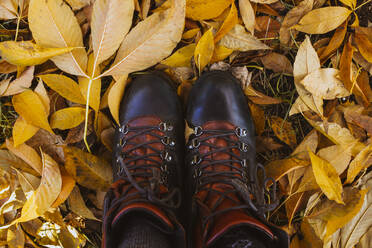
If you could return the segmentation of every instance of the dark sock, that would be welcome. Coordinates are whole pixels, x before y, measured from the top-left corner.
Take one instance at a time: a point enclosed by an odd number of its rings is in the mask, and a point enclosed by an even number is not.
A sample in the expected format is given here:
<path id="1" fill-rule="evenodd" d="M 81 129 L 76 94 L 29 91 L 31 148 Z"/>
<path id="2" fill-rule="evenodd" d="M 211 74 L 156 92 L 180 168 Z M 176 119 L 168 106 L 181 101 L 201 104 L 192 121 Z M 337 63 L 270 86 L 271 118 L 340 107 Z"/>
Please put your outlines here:
<path id="1" fill-rule="evenodd" d="M 262 233 L 258 231 L 251 228 L 241 227 L 236 227 L 229 231 L 225 234 L 213 245 L 209 248 L 266 248 L 270 247 L 267 240 L 266 240 Z"/>
<path id="2" fill-rule="evenodd" d="M 132 216 L 133 217 L 126 218 L 114 227 L 114 234 L 117 238 L 117 246 L 115 247 L 122 248 L 171 248 L 171 243 L 169 237 L 151 224 L 151 221 L 144 217 Z"/>

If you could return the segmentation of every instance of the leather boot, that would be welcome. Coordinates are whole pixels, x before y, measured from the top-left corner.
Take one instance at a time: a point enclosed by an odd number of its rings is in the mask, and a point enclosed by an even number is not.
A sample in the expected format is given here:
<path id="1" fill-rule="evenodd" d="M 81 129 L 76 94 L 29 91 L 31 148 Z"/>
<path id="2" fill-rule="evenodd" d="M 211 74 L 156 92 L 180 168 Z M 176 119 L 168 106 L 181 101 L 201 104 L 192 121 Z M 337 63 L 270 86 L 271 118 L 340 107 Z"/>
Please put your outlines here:
<path id="1" fill-rule="evenodd" d="M 107 248 L 122 247 L 139 247 L 139 245 L 125 244 L 121 241 L 124 234 L 123 231 L 128 229 L 125 225 L 131 225 L 135 223 L 147 223 L 170 240 L 171 247 L 185 247 L 185 232 L 180 222 L 181 184 L 182 166 L 184 162 L 184 122 L 181 105 L 170 81 L 161 74 L 147 74 L 135 78 L 127 88 L 120 109 L 120 125 L 117 129 L 113 158 L 114 183 L 105 198 L 103 232 L 103 247 Z M 136 240 L 144 240 L 146 237 L 137 237 Z M 147 229 L 140 226 L 136 230 Z M 149 247 L 162 247 L 154 244 Z M 138 231 L 134 231 L 133 235 L 138 234 Z"/>
<path id="2" fill-rule="evenodd" d="M 257 164 L 255 160 L 255 149 L 254 126 L 246 98 L 237 80 L 229 72 L 214 71 L 203 75 L 194 85 L 189 94 L 186 117 L 189 127 L 193 129 L 187 145 L 188 151 L 186 158 L 188 169 L 188 182 L 192 182 L 188 189 L 189 198 L 193 200 L 190 204 L 191 214 L 194 218 L 190 227 L 191 239 L 194 247 L 289 247 L 288 235 L 284 231 L 265 221 L 265 214 L 276 206 L 275 202 L 275 195 L 266 191 L 264 185 L 273 184 L 275 188 L 275 181 L 268 179 L 258 180 L 258 170 L 262 169 L 264 176 L 264 170 L 262 166 Z M 268 204 L 268 198 L 272 201 Z"/>

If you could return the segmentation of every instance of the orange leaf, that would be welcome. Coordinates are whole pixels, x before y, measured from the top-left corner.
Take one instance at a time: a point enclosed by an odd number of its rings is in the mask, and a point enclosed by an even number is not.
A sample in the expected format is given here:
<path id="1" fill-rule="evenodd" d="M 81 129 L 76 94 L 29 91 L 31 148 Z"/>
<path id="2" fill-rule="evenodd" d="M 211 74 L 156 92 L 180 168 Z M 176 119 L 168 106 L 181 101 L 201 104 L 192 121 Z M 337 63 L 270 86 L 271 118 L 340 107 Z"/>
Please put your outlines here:
<path id="1" fill-rule="evenodd" d="M 354 38 L 360 53 L 361 53 L 364 58 L 369 62 L 372 63 L 372 43 L 365 34 L 358 32 L 356 32 Z"/>
<path id="2" fill-rule="evenodd" d="M 215 36 L 214 41 L 216 43 L 225 35 L 237 24 L 238 24 L 238 14 L 237 9 L 233 0 L 230 11 L 228 15 L 223 23 L 221 27 L 218 31 Z"/>

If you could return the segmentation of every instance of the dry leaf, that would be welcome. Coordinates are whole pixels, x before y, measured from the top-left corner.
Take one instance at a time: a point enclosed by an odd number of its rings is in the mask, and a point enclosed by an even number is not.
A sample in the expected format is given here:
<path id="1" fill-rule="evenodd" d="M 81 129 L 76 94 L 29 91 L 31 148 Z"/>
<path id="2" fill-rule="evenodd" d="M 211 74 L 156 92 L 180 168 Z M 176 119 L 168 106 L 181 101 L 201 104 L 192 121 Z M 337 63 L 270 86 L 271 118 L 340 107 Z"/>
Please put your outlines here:
<path id="1" fill-rule="evenodd" d="M 339 73 L 339 70 L 331 68 L 323 68 L 312 72 L 305 77 L 300 83 L 304 86 L 306 90 L 313 94 L 315 97 L 319 97 L 326 100 L 330 100 L 332 99 L 346 97 L 350 95 L 349 91 L 347 91 L 342 82 L 338 77 Z"/>
<path id="2" fill-rule="evenodd" d="M 52 133 L 53 133 L 49 125 L 47 117 L 48 117 L 43 104 L 37 94 L 30 90 L 27 90 L 22 93 L 14 96 L 13 95 L 12 102 L 15 110 L 24 118 L 26 122 L 33 125 L 44 129 Z"/>
<path id="3" fill-rule="evenodd" d="M 41 174 L 37 172 L 33 169 L 23 160 L 19 158 L 14 154 L 11 152 L 7 150 L 0 150 L 0 166 L 2 169 L 6 169 L 10 167 L 11 167 L 18 170 L 23 171 L 36 176 Z"/>
<path id="4" fill-rule="evenodd" d="M 227 34 L 237 23 L 238 25 L 238 12 L 234 2 L 234 0 L 231 5 L 231 7 L 230 11 L 220 28 L 215 35 L 214 42 L 216 43 L 221 40 L 221 38 Z"/>
<path id="5" fill-rule="evenodd" d="M 195 28 L 191 29 L 183 33 L 182 38 L 183 39 L 191 39 L 195 37 L 199 32 L 200 34 L 200 28 Z"/>
<path id="6" fill-rule="evenodd" d="M 66 54 L 60 55 L 52 58 L 52 61 L 62 70 L 75 75 L 84 76 L 87 62 L 87 56 L 84 48 L 82 32 L 73 12 L 67 4 L 62 0 L 55 0 L 51 1 L 45 0 L 31 0 L 30 2 L 28 14 L 29 28 L 31 29 L 33 37 L 39 46 L 53 48 L 78 48 Z"/>
<path id="7" fill-rule="evenodd" d="M 105 147 L 111 152 L 113 151 L 114 143 L 115 131 L 116 130 L 112 127 L 106 129 L 101 132 L 101 140 Z"/>
<path id="8" fill-rule="evenodd" d="M 230 49 L 241 51 L 260 50 L 270 49 L 270 47 L 269 47 L 257 39 L 257 38 L 250 34 L 245 31 L 244 27 L 238 24 L 234 26 L 234 28 L 221 39 L 220 44 Z"/>
<path id="9" fill-rule="evenodd" d="M 248 31 L 252 34 L 254 34 L 255 20 L 255 12 L 249 0 L 239 0 L 239 8 L 242 19 Z"/>
<path id="10" fill-rule="evenodd" d="M 348 17 L 351 13 L 351 10 L 343 7 L 333 6 L 331 7 L 326 7 L 313 10 L 306 14 L 294 28 L 302 32 L 313 34 L 322 34 L 326 33 L 335 29 L 343 23 Z"/>
<path id="11" fill-rule="evenodd" d="M 194 59 L 200 74 L 203 71 L 204 67 L 208 65 L 210 62 L 212 58 L 214 50 L 214 44 L 212 28 L 207 31 L 206 31 L 198 42 L 195 49 L 194 54 Z"/>
<path id="12" fill-rule="evenodd" d="M 271 4 L 276 2 L 279 0 L 252 0 L 252 2 L 262 4 Z"/>
<path id="13" fill-rule="evenodd" d="M 7 246 L 10 248 L 23 248 L 25 243 L 25 236 L 21 226 L 10 226 L 7 232 Z"/>
<path id="14" fill-rule="evenodd" d="M 66 170 L 62 167 L 61 170 L 61 176 L 62 182 L 61 191 L 58 196 L 54 203 L 53 203 L 51 207 L 54 208 L 58 207 L 60 205 L 65 202 L 65 201 L 70 195 L 75 186 L 76 183 L 72 176 L 68 174 Z"/>
<path id="15" fill-rule="evenodd" d="M 92 45 L 94 53 L 94 64 L 93 68 L 96 68 L 102 62 L 112 56 L 119 47 L 125 36 L 128 32 L 132 24 L 132 21 L 134 9 L 134 0 L 96 0 L 93 5 L 93 9 L 91 25 L 92 39 Z"/>
<path id="16" fill-rule="evenodd" d="M 213 55 L 211 61 L 211 63 L 215 63 L 221 61 L 225 59 L 233 53 L 233 50 L 225 47 L 221 45 L 215 45 L 215 47 Z"/>
<path id="17" fill-rule="evenodd" d="M 40 75 L 39 78 L 41 78 L 45 84 L 46 84 L 52 89 L 62 96 L 63 97 L 70 101 L 82 104 L 85 104 L 85 100 L 82 94 L 81 94 L 79 86 L 75 81 L 68 77 L 62 75 L 54 74 L 47 74 L 43 75 Z"/>
<path id="18" fill-rule="evenodd" d="M 66 0 L 67 3 L 71 6 L 73 10 L 77 10 L 82 8 L 91 3 L 92 0 Z"/>
<path id="19" fill-rule="evenodd" d="M 291 31 L 293 37 L 296 37 L 296 31 L 290 28 L 294 25 L 297 24 L 302 17 L 313 9 L 313 0 L 303 0 L 303 1 L 289 11 L 288 12 L 284 18 L 284 19 L 280 28 L 280 41 L 282 44 L 289 45 L 291 40 Z"/>
<path id="20" fill-rule="evenodd" d="M 365 34 L 364 34 L 360 32 L 356 32 L 354 36 L 355 42 L 356 43 L 359 50 L 359 51 L 366 60 L 370 63 L 372 63 L 372 43 Z"/>
<path id="21" fill-rule="evenodd" d="M 68 199 L 68 203 L 71 210 L 71 211 L 80 216 L 84 218 L 96 220 L 98 220 L 88 208 L 85 203 L 83 198 L 78 187 L 76 186 L 75 186 L 70 195 Z"/>
<path id="22" fill-rule="evenodd" d="M 353 9 L 355 8 L 356 4 L 356 0 L 340 0 L 340 2 L 341 2 L 347 6 Z"/>
<path id="23" fill-rule="evenodd" d="M 18 94 L 24 91 L 30 87 L 33 79 L 34 77 L 34 66 L 32 66 L 28 68 L 21 74 L 21 76 L 11 82 L 6 90 L 2 95 L 3 96 L 8 96 Z"/>
<path id="24" fill-rule="evenodd" d="M 251 113 L 255 126 L 256 133 L 260 136 L 264 131 L 265 129 L 265 113 L 263 109 L 256 105 L 249 102 L 249 106 Z"/>
<path id="25" fill-rule="evenodd" d="M 119 123 L 119 110 L 121 101 L 124 95 L 125 88 L 127 84 L 128 80 L 127 81 L 127 76 L 122 76 L 111 88 L 108 94 L 108 104 L 111 114 L 118 125 Z"/>
<path id="26" fill-rule="evenodd" d="M 347 179 L 345 183 L 352 183 L 356 176 L 364 169 L 368 168 L 372 163 L 372 145 L 368 145 L 361 151 L 360 151 L 350 164 L 347 173 Z"/>
<path id="27" fill-rule="evenodd" d="M 266 105 L 275 104 L 279 104 L 283 101 L 281 99 L 270 97 L 260 92 L 255 90 L 250 84 L 244 91 L 245 95 L 254 103 L 257 104 Z"/>
<path id="28" fill-rule="evenodd" d="M 64 150 L 66 162 L 65 163 L 65 167 L 67 171 L 76 181 L 78 183 L 87 188 L 95 190 L 102 190 L 104 191 L 108 189 L 112 180 L 112 172 L 111 165 L 104 160 L 89 153 L 84 152 L 78 148 L 65 146 L 63 149 Z"/>
<path id="29" fill-rule="evenodd" d="M 38 127 L 32 125 L 27 123 L 21 116 L 19 116 L 14 124 L 12 131 L 12 135 L 14 142 L 14 146 L 16 147 L 21 144 L 22 144 L 32 137 L 33 136 L 34 136 L 39 129 Z"/>
<path id="30" fill-rule="evenodd" d="M 191 67 L 191 59 L 194 54 L 194 52 L 196 47 L 197 46 L 193 43 L 179 49 L 170 56 L 161 62 L 161 64 L 171 67 Z"/>
<path id="31" fill-rule="evenodd" d="M 49 48 L 42 47 L 37 44 L 33 43 L 30 41 L 22 41 L 18 42 L 12 41 L 6 41 L 4 42 L 0 42 L 0 53 L 1 57 L 10 63 L 15 65 L 22 66 L 28 66 L 41 64 L 45 62 L 50 58 L 70 52 L 74 49 L 73 47 Z"/>
<path id="32" fill-rule="evenodd" d="M 4 20 L 16 18 L 17 16 L 17 6 L 15 6 L 12 0 L 2 0 L 0 3 L 0 20 Z"/>
<path id="33" fill-rule="evenodd" d="M 52 129 L 58 128 L 59 129 L 64 130 L 73 128 L 79 125 L 84 121 L 85 117 L 85 108 L 79 107 L 68 107 L 70 108 L 65 108 L 57 111 L 52 114 L 50 118 L 50 124 Z"/>
<path id="34" fill-rule="evenodd" d="M 317 154 L 319 157 L 327 161 L 334 167 L 337 172 L 338 175 L 341 175 L 345 170 L 348 166 L 351 159 L 351 157 L 350 152 L 345 150 L 342 146 L 338 145 L 333 145 L 335 146 L 331 146 L 324 148 L 320 149 Z"/>
<path id="35" fill-rule="evenodd" d="M 323 159 L 315 155 L 313 152 L 309 151 L 309 153 L 312 165 L 313 172 L 317 183 L 325 195 L 331 200 L 335 200 L 337 203 L 344 204 L 341 195 L 343 191 L 341 181 L 334 167 L 330 163 Z"/>
<path id="36" fill-rule="evenodd" d="M 38 84 L 34 91 L 39 97 L 43 104 L 46 112 L 48 115 L 50 112 L 50 100 L 48 94 L 48 93 L 45 88 L 42 81 L 40 79 L 38 83 Z"/>
<path id="37" fill-rule="evenodd" d="M 136 71 L 142 70 L 154 65 L 166 57 L 170 55 L 173 50 L 181 39 L 185 20 L 185 0 L 172 0 L 172 8 L 162 12 L 157 12 L 135 26 L 124 39 L 118 52 L 115 60 L 110 69 L 103 73 L 105 75 L 121 75 L 130 73 Z"/>
<path id="38" fill-rule="evenodd" d="M 290 158 L 279 160 L 275 160 L 270 162 L 269 164 L 265 165 L 265 169 L 268 176 L 272 178 L 276 181 L 277 181 L 287 174 L 299 168 L 301 168 L 309 165 L 311 163 L 307 160 L 301 159 L 294 157 L 290 157 Z"/>
<path id="39" fill-rule="evenodd" d="M 349 41 L 345 44 L 340 60 L 340 66 L 339 64 L 340 72 L 340 79 L 342 80 L 345 87 L 350 92 L 353 88 L 353 84 L 351 76 L 351 69 L 353 53 L 353 48 L 351 44 L 351 39 L 349 39 Z"/>
<path id="40" fill-rule="evenodd" d="M 196 20 L 201 20 L 212 19 L 218 16 L 231 4 L 231 0 L 187 0 L 186 11 L 186 17 L 189 18 Z"/>
<path id="41" fill-rule="evenodd" d="M 11 73 L 17 71 L 17 66 L 13 65 L 9 63 L 4 60 L 0 60 L 0 73 L 2 73 L 6 74 Z"/>
<path id="42" fill-rule="evenodd" d="M 291 63 L 286 56 L 283 55 L 278 53 L 272 52 L 260 58 L 261 61 L 265 68 L 272 70 L 277 73 L 283 73 L 292 74 L 293 72 L 293 68 Z"/>
<path id="43" fill-rule="evenodd" d="M 319 55 L 320 59 L 320 60 L 324 61 L 324 60 L 328 59 L 329 55 L 330 55 L 336 51 L 340 46 L 344 40 L 346 34 L 347 28 L 347 22 L 344 23 L 344 24 L 337 28 L 335 32 L 324 51 Z"/>
<path id="44" fill-rule="evenodd" d="M 271 127 L 275 135 L 282 141 L 291 147 L 295 147 L 297 143 L 296 138 L 296 134 L 292 126 L 288 121 L 284 120 L 281 118 L 276 116 L 272 116 L 271 118 L 270 116 L 270 121 Z"/>

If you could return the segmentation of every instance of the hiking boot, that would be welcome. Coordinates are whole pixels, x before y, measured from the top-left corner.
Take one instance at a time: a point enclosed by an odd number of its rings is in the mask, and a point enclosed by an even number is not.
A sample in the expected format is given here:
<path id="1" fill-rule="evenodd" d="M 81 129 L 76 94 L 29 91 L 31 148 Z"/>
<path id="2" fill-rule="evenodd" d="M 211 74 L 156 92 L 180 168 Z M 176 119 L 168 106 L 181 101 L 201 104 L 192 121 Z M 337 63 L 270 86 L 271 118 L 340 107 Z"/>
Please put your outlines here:
<path id="1" fill-rule="evenodd" d="M 190 228 L 193 246 L 198 248 L 205 247 L 289 247 L 289 239 L 285 232 L 269 223 L 265 219 L 265 214 L 276 207 L 275 192 L 269 194 L 264 185 L 273 185 L 275 191 L 275 180 L 264 178 L 261 184 L 258 178 L 258 170 L 262 169 L 262 176 L 265 174 L 262 165 L 258 165 L 255 160 L 255 149 L 254 126 L 246 98 L 236 79 L 229 72 L 214 71 L 203 75 L 194 85 L 189 94 L 186 117 L 188 125 L 193 131 L 188 139 L 186 160 L 188 168 L 188 182 L 191 182 L 188 194 L 192 200 L 190 207 L 193 218 Z M 272 200 L 269 204 L 267 199 Z"/>
<path id="2" fill-rule="evenodd" d="M 145 74 L 134 79 L 127 88 L 120 107 L 120 125 L 116 130 L 113 157 L 113 166 L 114 182 L 105 198 L 103 232 L 103 247 L 111 248 L 118 247 L 185 247 L 185 232 L 180 222 L 181 186 L 182 166 L 184 162 L 184 121 L 182 113 L 182 108 L 172 84 L 165 76 L 158 74 Z"/>

